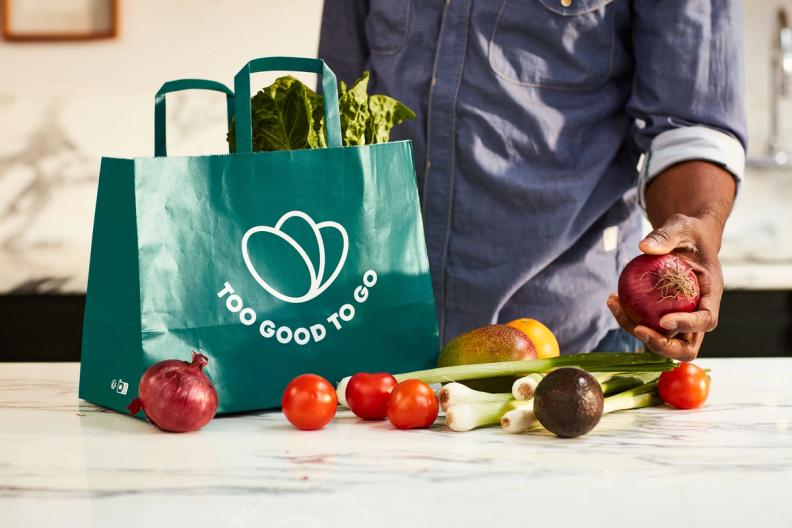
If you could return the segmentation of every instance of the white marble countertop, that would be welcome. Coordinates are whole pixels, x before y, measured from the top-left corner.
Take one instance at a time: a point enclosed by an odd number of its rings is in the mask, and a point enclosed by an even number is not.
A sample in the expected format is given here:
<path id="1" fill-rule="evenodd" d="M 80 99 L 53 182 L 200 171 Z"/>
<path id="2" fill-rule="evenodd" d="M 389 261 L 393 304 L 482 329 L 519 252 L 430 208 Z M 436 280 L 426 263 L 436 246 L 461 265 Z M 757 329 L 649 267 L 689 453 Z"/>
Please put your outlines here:
<path id="1" fill-rule="evenodd" d="M 217 418 L 200 432 L 181 435 L 160 433 L 147 423 L 98 408 L 77 398 L 78 364 L 0 364 L 0 527 L 72 526 L 285 527 L 452 526 L 652 526 L 697 527 L 720 526 L 791 526 L 792 504 L 788 497 L 792 476 L 792 360 L 788 359 L 715 359 L 699 361 L 712 369 L 712 392 L 706 407 L 692 412 L 657 408 L 606 415 L 596 430 L 580 439 L 562 440 L 546 434 L 509 435 L 496 428 L 455 434 L 439 423 L 429 430 L 398 432 L 385 423 L 360 423 L 346 411 L 322 432 L 298 432 L 277 412 Z"/>

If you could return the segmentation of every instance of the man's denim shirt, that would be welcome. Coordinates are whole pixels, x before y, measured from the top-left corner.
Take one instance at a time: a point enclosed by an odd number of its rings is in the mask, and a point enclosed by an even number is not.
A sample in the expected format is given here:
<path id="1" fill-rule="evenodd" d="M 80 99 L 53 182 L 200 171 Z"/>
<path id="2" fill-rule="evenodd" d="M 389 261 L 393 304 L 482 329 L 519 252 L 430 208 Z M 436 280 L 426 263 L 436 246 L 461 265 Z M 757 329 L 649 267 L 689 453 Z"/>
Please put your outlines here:
<path id="1" fill-rule="evenodd" d="M 542 320 L 557 334 L 563 354 L 590 351 L 616 323 L 605 306 L 609 293 L 615 291 L 619 271 L 637 252 L 642 213 L 638 202 L 649 179 L 680 160 L 705 159 L 727 168 L 739 181 L 742 177 L 746 139 L 740 1 L 730 0 L 326 0 L 319 54 L 348 83 L 368 68 L 372 74 L 371 92 L 395 96 L 416 111 L 418 117 L 394 130 L 395 139 L 412 139 L 441 337 L 444 342 L 473 327 L 525 316 Z"/>

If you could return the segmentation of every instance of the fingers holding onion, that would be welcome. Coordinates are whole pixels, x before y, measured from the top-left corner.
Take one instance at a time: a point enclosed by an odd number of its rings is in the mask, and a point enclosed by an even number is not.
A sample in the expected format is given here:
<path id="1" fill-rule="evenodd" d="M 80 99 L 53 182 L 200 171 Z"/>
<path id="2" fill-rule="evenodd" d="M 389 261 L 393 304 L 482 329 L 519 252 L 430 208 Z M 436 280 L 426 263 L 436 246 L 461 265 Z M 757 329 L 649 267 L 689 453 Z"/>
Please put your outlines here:
<path id="1" fill-rule="evenodd" d="M 699 304 L 701 293 L 699 283 L 693 268 L 686 260 L 673 254 L 657 255 L 649 255 L 643 254 L 630 261 L 620 275 L 618 286 L 619 304 L 625 315 L 634 323 L 648 327 L 659 333 L 664 333 L 668 330 L 660 324 L 661 318 L 672 313 L 687 313 L 694 312 Z"/>

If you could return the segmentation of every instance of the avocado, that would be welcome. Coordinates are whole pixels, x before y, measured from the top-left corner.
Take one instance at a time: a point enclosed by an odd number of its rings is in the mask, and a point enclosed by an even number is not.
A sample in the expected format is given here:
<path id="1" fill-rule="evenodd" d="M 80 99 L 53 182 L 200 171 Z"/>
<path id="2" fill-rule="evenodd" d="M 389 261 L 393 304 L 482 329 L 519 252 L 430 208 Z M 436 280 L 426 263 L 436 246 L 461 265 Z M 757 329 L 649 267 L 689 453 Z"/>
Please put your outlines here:
<path id="1" fill-rule="evenodd" d="M 577 368 L 560 368 L 549 373 L 539 382 L 534 395 L 534 413 L 541 424 L 548 430 L 560 437 L 571 438 L 586 434 L 597 425 L 603 413 L 604 402 L 603 393 L 600 385 L 595 378 L 585 371 Z"/>
<path id="2" fill-rule="evenodd" d="M 456 337 L 446 344 L 438 357 L 438 367 L 507 361 L 527 360 L 536 359 L 537 353 L 533 343 L 524 332 L 510 326 L 498 324 L 494 324 L 471 330 Z M 515 377 L 503 377 L 464 381 L 463 383 L 471 388 L 488 392 L 511 392 L 511 386 Z"/>

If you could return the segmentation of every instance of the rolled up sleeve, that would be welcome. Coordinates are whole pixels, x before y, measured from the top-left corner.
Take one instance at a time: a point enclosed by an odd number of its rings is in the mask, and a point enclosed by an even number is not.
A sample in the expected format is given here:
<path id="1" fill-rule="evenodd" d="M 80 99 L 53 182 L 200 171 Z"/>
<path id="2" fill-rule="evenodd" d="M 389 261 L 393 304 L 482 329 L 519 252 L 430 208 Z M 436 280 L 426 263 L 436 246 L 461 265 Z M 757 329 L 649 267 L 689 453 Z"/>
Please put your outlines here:
<path id="1" fill-rule="evenodd" d="M 671 2 L 660 0 L 641 0 L 634 3 L 633 37 L 635 60 L 633 86 L 627 109 L 635 120 L 631 138 L 639 151 L 645 154 L 639 177 L 639 194 L 642 205 L 646 186 L 655 176 L 676 163 L 691 160 L 704 160 L 720 165 L 731 173 L 739 185 L 743 177 L 747 142 L 744 101 L 744 75 L 742 45 L 742 20 L 739 0 L 691 0 L 683 2 Z"/>

